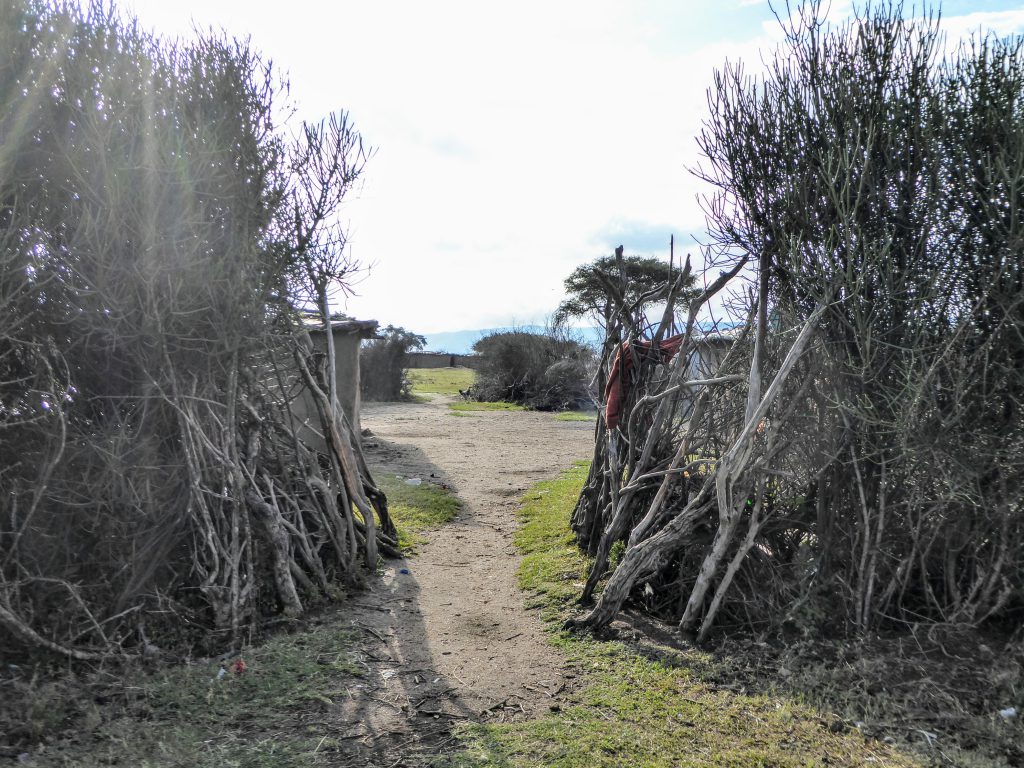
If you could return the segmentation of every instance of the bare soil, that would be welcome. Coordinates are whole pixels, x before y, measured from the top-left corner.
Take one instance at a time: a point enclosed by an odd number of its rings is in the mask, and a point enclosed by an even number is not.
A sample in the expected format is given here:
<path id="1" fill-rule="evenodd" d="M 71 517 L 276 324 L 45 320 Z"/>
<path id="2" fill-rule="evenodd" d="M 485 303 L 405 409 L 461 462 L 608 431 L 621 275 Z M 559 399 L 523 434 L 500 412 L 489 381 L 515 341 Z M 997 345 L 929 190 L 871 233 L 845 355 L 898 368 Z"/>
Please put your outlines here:
<path id="1" fill-rule="evenodd" d="M 438 395 L 425 404 L 365 404 L 361 424 L 373 434 L 364 438 L 364 448 L 375 473 L 385 473 L 451 486 L 465 504 L 457 520 L 434 532 L 412 559 L 391 562 L 369 590 L 357 596 L 349 614 L 352 625 L 361 632 L 359 660 L 368 672 L 345 706 L 344 717 L 352 726 L 345 736 L 351 746 L 345 766 L 411 766 L 456 749 L 451 726 L 464 721 L 504 721 L 534 717 L 554 707 L 571 688 L 577 673 L 547 641 L 539 617 L 527 610 L 515 580 L 520 559 L 512 542 L 517 507 L 525 489 L 590 455 L 593 443 L 593 423 L 556 421 L 551 414 L 528 412 L 473 412 L 457 417 L 447 406 L 448 399 Z"/>

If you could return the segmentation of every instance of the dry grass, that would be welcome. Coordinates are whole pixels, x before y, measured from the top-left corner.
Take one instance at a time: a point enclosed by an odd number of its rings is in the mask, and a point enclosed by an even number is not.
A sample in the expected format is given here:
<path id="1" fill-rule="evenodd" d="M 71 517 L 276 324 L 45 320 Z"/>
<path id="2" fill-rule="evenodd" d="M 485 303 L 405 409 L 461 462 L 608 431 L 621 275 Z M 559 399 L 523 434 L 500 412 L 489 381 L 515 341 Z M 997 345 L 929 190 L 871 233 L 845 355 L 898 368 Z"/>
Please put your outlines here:
<path id="1" fill-rule="evenodd" d="M 233 659 L 162 665 L 157 662 L 113 670 L 99 669 L 77 673 L 11 665 L 0 671 L 0 758 L 10 756 L 29 766 L 50 766 L 200 767 L 292 768 L 338 765 L 349 745 L 344 735 L 353 726 L 336 717 L 337 709 L 359 682 L 360 668 L 352 661 L 356 644 L 343 605 L 311 621 L 295 622 L 290 631 L 277 632 L 242 650 L 245 672 L 232 672 Z M 377 471 L 377 480 L 387 493 L 403 550 L 411 553 L 427 533 L 456 516 L 462 504 L 448 488 L 427 481 L 412 487 L 393 474 Z"/>
<path id="2" fill-rule="evenodd" d="M 345 697 L 361 672 L 349 657 L 354 638 L 341 615 L 332 615 L 296 624 L 294 633 L 279 633 L 256 646 L 245 648 L 238 658 L 245 661 L 245 671 L 235 672 L 232 664 L 238 659 L 197 661 L 193 663 L 120 669 L 114 674 L 99 669 L 80 676 L 69 674 L 43 685 L 34 685 L 27 670 L 19 681 L 5 680 L 4 688 L 13 689 L 28 712 L 14 732 L 0 720 L 8 744 L 0 753 L 16 757 L 21 765 L 42 767 L 111 765 L 135 768 L 246 766 L 250 768 L 293 768 L 334 764 L 345 744 L 337 739 L 340 729 L 311 727 Z"/>

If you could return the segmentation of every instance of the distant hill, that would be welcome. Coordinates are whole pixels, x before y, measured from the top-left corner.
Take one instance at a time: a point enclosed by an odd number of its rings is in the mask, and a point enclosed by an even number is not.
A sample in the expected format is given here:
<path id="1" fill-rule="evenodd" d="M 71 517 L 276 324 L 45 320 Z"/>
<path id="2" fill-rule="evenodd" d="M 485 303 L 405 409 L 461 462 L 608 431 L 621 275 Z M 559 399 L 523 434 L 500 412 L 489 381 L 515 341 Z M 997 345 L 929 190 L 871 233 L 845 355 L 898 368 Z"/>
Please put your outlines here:
<path id="1" fill-rule="evenodd" d="M 514 328 L 491 328 L 444 332 L 424 334 L 427 341 L 425 351 L 440 351 L 456 354 L 466 354 L 471 352 L 472 345 L 483 336 L 498 332 L 516 330 L 542 334 L 545 330 L 544 326 L 528 325 Z M 602 329 L 595 327 L 573 329 L 574 334 L 578 335 L 584 343 L 597 346 L 603 342 L 604 334 Z"/>

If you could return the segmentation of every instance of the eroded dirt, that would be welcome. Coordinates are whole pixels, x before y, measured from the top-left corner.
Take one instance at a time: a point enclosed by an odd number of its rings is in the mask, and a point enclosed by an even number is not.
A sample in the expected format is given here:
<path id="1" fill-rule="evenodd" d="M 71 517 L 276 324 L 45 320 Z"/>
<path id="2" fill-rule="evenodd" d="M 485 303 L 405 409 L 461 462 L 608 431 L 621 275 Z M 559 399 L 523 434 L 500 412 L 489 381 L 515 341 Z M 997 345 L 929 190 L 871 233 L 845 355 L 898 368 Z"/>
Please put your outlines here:
<path id="1" fill-rule="evenodd" d="M 352 725 L 345 738 L 350 746 L 344 766 L 413 766 L 457 748 L 450 729 L 455 722 L 507 720 L 538 716 L 551 708 L 572 688 L 576 673 L 547 641 L 539 618 L 526 609 L 515 579 L 520 559 L 512 542 L 517 504 L 526 488 L 591 455 L 593 423 L 556 421 L 551 414 L 524 412 L 475 412 L 455 417 L 443 397 L 426 404 L 365 404 L 361 424 L 373 433 L 363 444 L 374 471 L 451 485 L 465 504 L 456 521 L 433 533 L 414 558 L 389 563 L 381 577 L 356 599 L 349 619 L 362 638 L 359 662 L 367 673 L 347 702 L 344 716 Z"/>

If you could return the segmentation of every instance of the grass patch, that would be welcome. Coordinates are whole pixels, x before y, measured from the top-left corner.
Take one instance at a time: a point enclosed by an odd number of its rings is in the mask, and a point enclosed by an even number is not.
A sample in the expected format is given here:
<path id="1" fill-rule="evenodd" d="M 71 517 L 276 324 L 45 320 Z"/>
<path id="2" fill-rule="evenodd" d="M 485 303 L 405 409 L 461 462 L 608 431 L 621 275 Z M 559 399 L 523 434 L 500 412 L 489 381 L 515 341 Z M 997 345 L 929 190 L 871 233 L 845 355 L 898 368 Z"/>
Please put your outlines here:
<path id="1" fill-rule="evenodd" d="M 461 731 L 467 749 L 449 764 L 457 766 L 555 766 L 566 768 L 600 766 L 860 766 L 868 763 L 881 766 L 910 766 L 916 763 L 889 747 L 847 730 L 834 718 L 782 696 L 755 695 L 714 683 L 718 663 L 706 653 L 660 648 L 655 659 L 617 642 L 603 642 L 558 630 L 585 577 L 588 561 L 574 545 L 568 518 L 586 477 L 587 465 L 582 462 L 555 480 L 536 485 L 525 498 L 516 544 L 525 553 L 518 580 L 550 626 L 552 642 L 564 651 L 572 665 L 580 670 L 583 684 L 566 707 L 536 720 L 510 724 L 467 726 Z"/>
<path id="2" fill-rule="evenodd" d="M 463 504 L 449 488 L 440 486 L 425 479 L 419 486 L 406 485 L 405 479 L 379 469 L 375 474 L 378 484 L 388 497 L 389 509 L 399 533 L 399 545 L 406 554 L 414 553 L 417 546 L 427 541 L 421 533 L 437 528 L 454 519 Z"/>
<path id="3" fill-rule="evenodd" d="M 412 385 L 411 389 L 414 399 L 418 402 L 428 402 L 427 394 L 439 394 L 458 398 L 461 390 L 466 390 L 475 383 L 475 370 L 457 366 L 456 368 L 418 369 L 407 369 L 406 374 Z M 481 402 L 460 400 L 449 404 L 449 409 L 461 416 L 463 412 L 484 411 L 518 411 L 527 410 L 524 406 L 503 402 Z"/>
<path id="4" fill-rule="evenodd" d="M 475 381 L 475 371 L 469 368 L 461 367 L 453 368 L 419 369 L 407 369 L 405 373 L 411 384 L 411 390 L 414 395 L 431 394 L 439 394 L 453 396 L 459 396 L 459 390 L 467 390 Z"/>
<path id="5" fill-rule="evenodd" d="M 245 672 L 237 673 L 215 661 L 176 666 L 154 672 L 126 671 L 123 680 L 97 675 L 106 684 L 91 683 L 84 698 L 91 705 L 73 731 L 48 733 L 45 746 L 27 753 L 26 766 L 105 765 L 146 768 L 244 766 L 248 768 L 293 768 L 334 765 L 347 747 L 338 729 L 319 728 L 344 701 L 361 673 L 348 654 L 355 640 L 339 619 L 331 619 L 320 625 L 291 634 L 277 634 L 259 646 L 244 649 Z M 101 711 L 94 702 L 104 702 Z"/>
<path id="6" fill-rule="evenodd" d="M 577 422 L 596 421 L 597 415 L 595 411 L 585 411 L 575 410 L 573 411 L 565 411 L 559 412 L 555 415 L 555 419 L 560 421 Z"/>
<path id="7" fill-rule="evenodd" d="M 524 406 L 506 402 L 490 402 L 463 401 L 457 402 L 449 403 L 449 408 L 457 412 L 486 411 L 523 411 L 527 410 Z"/>

